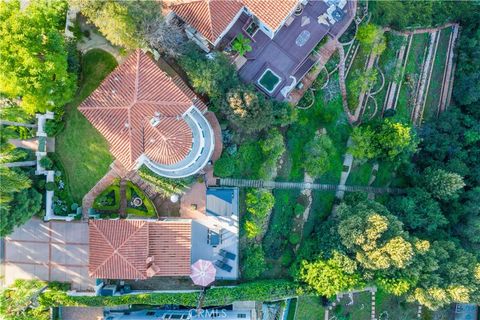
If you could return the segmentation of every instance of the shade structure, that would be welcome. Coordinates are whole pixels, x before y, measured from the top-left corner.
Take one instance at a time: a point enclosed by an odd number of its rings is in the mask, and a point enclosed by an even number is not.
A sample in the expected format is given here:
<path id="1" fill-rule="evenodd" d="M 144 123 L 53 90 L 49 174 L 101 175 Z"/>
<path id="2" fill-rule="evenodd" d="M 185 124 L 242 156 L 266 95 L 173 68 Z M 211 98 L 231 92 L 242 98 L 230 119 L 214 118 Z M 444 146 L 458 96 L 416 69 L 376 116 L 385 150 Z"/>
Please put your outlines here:
<path id="1" fill-rule="evenodd" d="M 191 266 L 191 273 L 190 278 L 193 280 L 194 284 L 205 287 L 212 283 L 215 279 L 216 269 L 211 261 L 199 259 Z"/>

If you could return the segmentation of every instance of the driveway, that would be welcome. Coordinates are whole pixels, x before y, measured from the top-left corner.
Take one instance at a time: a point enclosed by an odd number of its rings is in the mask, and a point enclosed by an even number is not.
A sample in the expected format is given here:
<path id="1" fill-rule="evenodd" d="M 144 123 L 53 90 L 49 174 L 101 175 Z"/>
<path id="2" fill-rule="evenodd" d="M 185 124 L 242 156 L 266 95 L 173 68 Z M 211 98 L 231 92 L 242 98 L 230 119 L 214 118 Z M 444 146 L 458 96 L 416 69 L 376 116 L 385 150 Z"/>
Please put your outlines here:
<path id="1" fill-rule="evenodd" d="M 71 282 L 73 290 L 93 290 L 95 281 L 88 276 L 88 258 L 89 254 L 88 237 L 88 224 L 84 222 L 73 222 L 55 221 L 45 222 L 34 217 L 24 225 L 15 229 L 13 233 L 5 238 L 4 249 L 5 259 L 4 263 L 5 283 L 8 287 L 16 278 L 27 279 L 37 279 L 49 281 Z"/>

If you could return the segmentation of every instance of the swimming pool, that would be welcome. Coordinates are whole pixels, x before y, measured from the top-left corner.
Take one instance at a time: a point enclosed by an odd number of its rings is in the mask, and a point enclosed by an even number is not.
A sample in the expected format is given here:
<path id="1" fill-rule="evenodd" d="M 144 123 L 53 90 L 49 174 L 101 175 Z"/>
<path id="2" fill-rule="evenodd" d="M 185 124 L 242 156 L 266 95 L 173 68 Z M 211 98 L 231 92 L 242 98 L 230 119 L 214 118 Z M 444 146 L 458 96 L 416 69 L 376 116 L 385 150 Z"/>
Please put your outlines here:
<path id="1" fill-rule="evenodd" d="M 274 72 L 271 69 L 267 68 L 263 73 L 259 79 L 258 84 L 268 92 L 271 93 L 274 91 L 281 81 L 281 78 Z"/>

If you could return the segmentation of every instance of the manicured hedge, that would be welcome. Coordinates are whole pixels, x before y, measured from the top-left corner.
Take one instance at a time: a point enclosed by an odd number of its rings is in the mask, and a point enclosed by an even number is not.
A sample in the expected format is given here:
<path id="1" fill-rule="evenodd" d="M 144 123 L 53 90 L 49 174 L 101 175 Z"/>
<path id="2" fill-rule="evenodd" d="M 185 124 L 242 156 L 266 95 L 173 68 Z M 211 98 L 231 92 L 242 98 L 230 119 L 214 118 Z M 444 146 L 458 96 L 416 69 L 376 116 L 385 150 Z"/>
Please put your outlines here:
<path id="1" fill-rule="evenodd" d="M 112 211 L 119 210 L 120 206 L 120 192 L 119 181 L 115 179 L 115 182 L 100 193 L 95 199 L 92 207 L 97 210 L 108 211 Z M 112 192 L 113 190 L 115 201 L 114 199 L 114 204 L 110 206 L 101 205 L 100 203 L 100 199 L 105 196 L 106 196 Z"/>
<path id="2" fill-rule="evenodd" d="M 230 304 L 234 301 L 241 300 L 268 301 L 281 299 L 296 295 L 298 288 L 296 284 L 286 280 L 263 280 L 254 282 L 244 283 L 234 287 L 220 287 L 209 289 L 206 294 L 204 306 L 225 305 Z M 99 296 L 70 296 L 64 295 L 63 299 L 59 299 L 58 303 L 65 306 L 110 306 L 130 304 L 137 304 L 158 305 L 173 304 L 187 306 L 196 306 L 198 302 L 199 292 L 193 292 L 191 293 L 153 293 L 103 297 Z"/>
<path id="3" fill-rule="evenodd" d="M 126 197 L 128 202 L 127 211 L 128 214 L 131 214 L 144 217 L 156 217 L 157 215 L 156 209 L 154 205 L 147 195 L 137 186 L 131 182 L 127 181 Z M 145 207 L 146 211 L 139 208 L 135 208 L 131 207 L 129 203 L 132 199 L 132 194 L 133 192 L 142 199 L 143 205 Z"/>

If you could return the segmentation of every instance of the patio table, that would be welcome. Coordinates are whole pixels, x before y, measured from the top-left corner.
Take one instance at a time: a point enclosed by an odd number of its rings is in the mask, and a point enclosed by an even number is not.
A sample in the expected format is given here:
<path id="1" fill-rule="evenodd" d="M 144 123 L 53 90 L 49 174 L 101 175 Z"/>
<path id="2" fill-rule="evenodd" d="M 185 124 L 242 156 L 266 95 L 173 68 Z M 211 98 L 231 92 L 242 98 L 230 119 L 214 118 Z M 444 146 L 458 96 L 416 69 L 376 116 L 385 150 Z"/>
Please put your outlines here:
<path id="1" fill-rule="evenodd" d="M 297 46 L 301 47 L 306 44 L 306 43 L 310 38 L 311 34 L 310 31 L 306 30 L 303 30 L 297 37 L 295 42 Z"/>

